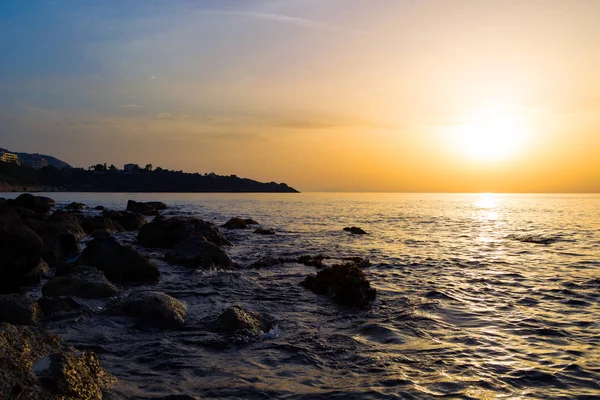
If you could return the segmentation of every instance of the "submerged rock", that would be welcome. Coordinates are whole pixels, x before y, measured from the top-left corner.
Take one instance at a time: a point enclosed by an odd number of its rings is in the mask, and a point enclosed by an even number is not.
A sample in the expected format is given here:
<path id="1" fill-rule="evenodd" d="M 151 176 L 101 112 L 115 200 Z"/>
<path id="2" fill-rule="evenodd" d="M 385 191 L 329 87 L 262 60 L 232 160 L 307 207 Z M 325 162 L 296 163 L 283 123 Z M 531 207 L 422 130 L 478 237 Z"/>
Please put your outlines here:
<path id="1" fill-rule="evenodd" d="M 35 271 L 40 265 L 43 246 L 42 240 L 33 230 L 26 226 L 20 218 L 14 214 L 2 214 L 0 217 L 0 293 L 17 291 L 23 285 L 33 284 L 39 282 L 41 274 Z"/>
<path id="2" fill-rule="evenodd" d="M 231 230 L 238 229 L 245 229 L 249 228 L 249 225 L 258 225 L 258 222 L 255 221 L 251 219 L 244 219 L 236 217 L 234 217 L 227 221 L 223 226 L 224 227 Z"/>
<path id="3" fill-rule="evenodd" d="M 212 223 L 194 218 L 172 218 L 168 219 L 162 218 L 155 218 L 152 222 L 145 225 L 140 229 L 137 239 L 144 247 L 155 248 L 171 248 L 186 239 L 193 236 L 202 236 L 208 241 L 218 246 L 231 244 L 217 229 Z"/>
<path id="4" fill-rule="evenodd" d="M 126 210 L 138 213 L 145 216 L 154 216 L 159 214 L 155 207 L 154 207 L 148 203 L 138 202 L 129 199 Z"/>
<path id="5" fill-rule="evenodd" d="M 63 343 L 58 337 L 49 334 L 42 329 L 28 326 L 16 326 L 0 322 L 0 399 L 57 400 L 61 399 L 70 400 L 80 399 L 85 400 L 102 400 L 102 391 L 111 385 L 116 379 L 103 369 L 99 360 L 93 353 L 85 353 L 78 355 L 75 350 Z"/>
<path id="6" fill-rule="evenodd" d="M 315 256 L 305 255 L 299 257 L 295 260 L 291 260 L 303 265 L 316 267 L 317 268 L 321 268 L 325 267 L 324 263 L 323 263 L 325 259 L 330 258 L 320 254 Z"/>
<path id="7" fill-rule="evenodd" d="M 160 272 L 158 268 L 154 263 L 131 247 L 123 245 L 112 237 L 107 238 L 97 238 L 91 241 L 77 260 L 75 265 L 84 265 L 91 266 L 104 272 L 107 278 L 113 282 L 128 282 L 151 283 L 156 282 L 160 276 Z"/>
<path id="8" fill-rule="evenodd" d="M 44 245 L 42 256 L 46 261 L 52 265 L 78 253 L 80 249 L 80 245 L 79 241 L 86 235 L 81 227 L 76 216 L 63 211 L 57 211 L 49 217 L 47 221 L 40 225 L 37 231 L 38 235 L 42 238 Z"/>
<path id="9" fill-rule="evenodd" d="M 376 290 L 370 286 L 370 282 L 366 279 L 365 275 L 358 267 L 355 263 L 347 263 L 342 265 L 336 265 L 319 271 L 316 276 L 312 275 L 308 276 L 300 285 L 318 294 L 330 296 L 336 301 L 342 304 L 350 306 L 366 306 L 375 298 Z"/>
<path id="10" fill-rule="evenodd" d="M 77 202 L 73 202 L 66 206 L 67 211 L 68 210 L 83 210 L 85 206 L 85 204 Z"/>
<path id="11" fill-rule="evenodd" d="M 120 225 L 124 230 L 129 231 L 134 231 L 139 229 L 147 223 L 146 219 L 143 215 L 136 213 L 128 211 L 111 211 L 109 210 L 104 212 L 104 216 L 108 217 Z"/>
<path id="12" fill-rule="evenodd" d="M 197 268 L 210 269 L 214 267 L 226 269 L 232 268 L 234 264 L 230 257 L 219 247 L 214 244 L 207 241 L 202 237 L 197 236 L 186 239 L 171 249 L 165 256 L 165 261 L 172 264 L 183 265 L 192 268 Z"/>
<path id="13" fill-rule="evenodd" d="M 185 303 L 161 292 L 148 291 L 135 293 L 127 297 L 115 301 L 109 304 L 108 312 L 114 314 L 140 318 L 143 323 L 155 326 L 167 328 L 176 328 L 180 327 L 184 324 L 187 313 L 187 307 Z"/>
<path id="14" fill-rule="evenodd" d="M 276 232 L 272 229 L 259 228 L 254 231 L 255 234 L 268 235 L 274 235 L 275 233 Z"/>
<path id="15" fill-rule="evenodd" d="M 228 307 L 221 312 L 214 323 L 214 330 L 223 334 L 228 334 L 255 335 L 267 332 L 272 329 L 275 321 L 270 317 L 266 317 L 259 313 L 248 311 L 237 305 Z"/>
<path id="16" fill-rule="evenodd" d="M 57 276 L 46 283 L 42 288 L 42 292 L 44 296 L 72 296 L 84 298 L 102 298 L 109 297 L 117 293 L 117 288 L 107 280 L 103 272 L 93 267 L 79 266 L 68 274 L 63 276 Z"/>
<path id="17" fill-rule="evenodd" d="M 353 234 L 362 235 L 367 234 L 367 232 L 362 229 L 358 227 L 353 227 L 346 227 L 342 229 Z"/>
<path id="18" fill-rule="evenodd" d="M 0 296 L 0 322 L 5 322 L 18 325 L 34 325 L 42 318 L 43 314 L 39 304 L 29 297 L 19 294 L 5 294 Z"/>

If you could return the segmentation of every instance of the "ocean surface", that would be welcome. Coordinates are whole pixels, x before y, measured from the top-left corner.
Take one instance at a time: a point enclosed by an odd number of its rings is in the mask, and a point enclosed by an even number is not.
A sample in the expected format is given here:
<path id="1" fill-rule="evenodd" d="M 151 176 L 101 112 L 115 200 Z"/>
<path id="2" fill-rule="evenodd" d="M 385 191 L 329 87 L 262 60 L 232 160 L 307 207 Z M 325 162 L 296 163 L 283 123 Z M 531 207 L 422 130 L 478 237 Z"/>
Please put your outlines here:
<path id="1" fill-rule="evenodd" d="M 155 259 L 163 275 L 157 285 L 120 287 L 122 295 L 132 291 L 161 290 L 187 303 L 190 312 L 184 329 L 167 331 L 139 329 L 131 319 L 91 313 L 72 319 L 51 321 L 47 328 L 78 348 L 96 351 L 107 370 L 121 379 L 113 393 L 133 399 L 182 393 L 203 398 L 366 399 L 489 399 L 493 398 L 600 399 L 600 195 L 403 194 L 147 194 L 49 193 L 62 207 L 72 201 L 124 210 L 128 198 L 140 201 L 161 200 L 171 207 L 163 214 L 193 216 L 220 224 L 235 216 L 253 219 L 278 233 L 272 236 L 255 235 L 251 230 L 222 231 L 235 245 L 225 249 L 240 266 L 233 271 L 196 271 L 166 264 L 161 258 L 164 252 L 145 250 L 136 244 L 135 233 L 119 233 L 117 237 Z M 293 263 L 260 268 L 247 267 L 262 256 L 290 257 L 322 254 L 337 259 L 350 256 L 369 257 L 372 266 L 363 270 L 377 291 L 377 299 L 367 310 L 344 307 L 297 285 L 317 269 Z M 277 318 L 277 327 L 263 336 L 227 342 L 200 323 L 233 304 Z M 357 237 L 341 230 L 347 226 L 359 226 L 370 234 Z M 101 312 L 107 301 L 85 301 L 91 307 Z"/>

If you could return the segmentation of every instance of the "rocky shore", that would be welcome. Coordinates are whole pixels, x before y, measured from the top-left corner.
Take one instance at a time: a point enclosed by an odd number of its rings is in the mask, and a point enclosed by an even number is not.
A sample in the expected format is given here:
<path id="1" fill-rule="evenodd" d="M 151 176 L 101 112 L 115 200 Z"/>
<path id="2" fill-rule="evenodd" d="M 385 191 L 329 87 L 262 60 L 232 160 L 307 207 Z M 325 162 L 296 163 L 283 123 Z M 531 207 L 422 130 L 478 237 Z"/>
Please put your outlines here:
<path id="1" fill-rule="evenodd" d="M 99 313 L 131 319 L 140 329 L 175 330 L 185 328 L 188 317 L 188 306 L 182 301 L 158 290 L 129 291 L 139 285 L 152 285 L 161 280 L 161 268 L 170 265 L 204 270 L 257 268 L 286 263 L 296 263 L 315 267 L 317 273 L 296 282 L 289 282 L 291 288 L 301 286 L 319 296 L 326 296 L 341 307 L 367 308 L 376 295 L 363 270 L 370 263 L 362 258 L 338 259 L 334 256 L 307 255 L 292 259 L 265 258 L 248 265 L 240 265 L 230 257 L 227 250 L 232 244 L 226 235 L 230 230 L 249 229 L 260 235 L 277 235 L 275 231 L 249 218 L 232 218 L 221 226 L 193 217 L 165 217 L 161 213 L 169 207 L 165 203 L 128 201 L 127 210 L 107 210 L 100 206 L 73 203 L 59 209 L 52 198 L 23 194 L 12 200 L 0 199 L 0 399 L 87 399 L 118 398 L 110 388 L 118 380 L 102 368 L 101 359 L 92 351 L 78 351 L 44 330 L 45 323 L 51 318 L 68 318 L 84 313 Z M 271 331 L 278 322 L 274 316 L 250 311 L 234 304 L 203 321 L 207 329 L 220 335 L 245 341 Z M 164 252 L 164 263 L 161 267 L 144 253 L 118 239 L 113 235 L 125 231 L 136 232 L 136 246 L 151 252 L 159 249 Z M 88 309 L 77 299 L 96 299 L 104 305 L 96 309 Z M 32 288 L 41 287 L 40 297 L 32 297 Z M 351 233 L 366 234 L 360 228 L 352 227 Z"/>

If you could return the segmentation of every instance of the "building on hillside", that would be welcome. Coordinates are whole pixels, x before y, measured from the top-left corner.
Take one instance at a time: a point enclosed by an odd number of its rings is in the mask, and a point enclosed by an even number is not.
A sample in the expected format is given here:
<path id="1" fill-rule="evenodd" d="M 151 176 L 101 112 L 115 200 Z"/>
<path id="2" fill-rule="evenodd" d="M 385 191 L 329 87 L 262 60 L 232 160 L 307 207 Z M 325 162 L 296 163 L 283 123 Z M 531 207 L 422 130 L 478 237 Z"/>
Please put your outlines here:
<path id="1" fill-rule="evenodd" d="M 37 154 L 27 154 L 20 157 L 19 156 L 19 160 L 21 164 L 35 169 L 40 169 L 49 165 L 47 159 L 42 156 L 43 155 Z"/>
<path id="2" fill-rule="evenodd" d="M 4 162 L 9 163 L 19 164 L 19 159 L 17 154 L 12 153 L 4 151 L 0 153 L 0 161 Z"/>
<path id="3" fill-rule="evenodd" d="M 124 167 L 124 171 L 127 172 L 132 172 L 139 168 L 140 167 L 136 164 L 125 164 Z"/>

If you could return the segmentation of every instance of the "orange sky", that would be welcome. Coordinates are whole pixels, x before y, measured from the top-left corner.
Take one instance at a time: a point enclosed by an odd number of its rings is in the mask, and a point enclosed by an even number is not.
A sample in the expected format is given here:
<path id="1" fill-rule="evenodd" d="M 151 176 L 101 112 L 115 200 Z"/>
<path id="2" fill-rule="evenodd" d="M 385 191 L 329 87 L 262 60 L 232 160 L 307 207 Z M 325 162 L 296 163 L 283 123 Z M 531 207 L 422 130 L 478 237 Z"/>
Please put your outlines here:
<path id="1" fill-rule="evenodd" d="M 121 166 L 126 162 L 149 163 L 171 169 L 239 175 L 266 181 L 284 181 L 302 191 L 440 191 L 511 192 L 600 191 L 600 0 L 523 0 L 357 0 L 209 1 L 201 2 L 135 2 L 124 5 L 67 3 L 57 8 L 15 9 L 1 16 L 0 33 L 9 55 L 0 67 L 0 146 L 16 151 L 47 152 L 80 167 L 106 161 Z"/>

